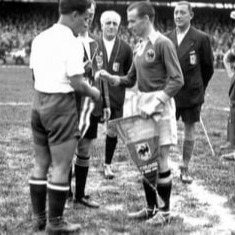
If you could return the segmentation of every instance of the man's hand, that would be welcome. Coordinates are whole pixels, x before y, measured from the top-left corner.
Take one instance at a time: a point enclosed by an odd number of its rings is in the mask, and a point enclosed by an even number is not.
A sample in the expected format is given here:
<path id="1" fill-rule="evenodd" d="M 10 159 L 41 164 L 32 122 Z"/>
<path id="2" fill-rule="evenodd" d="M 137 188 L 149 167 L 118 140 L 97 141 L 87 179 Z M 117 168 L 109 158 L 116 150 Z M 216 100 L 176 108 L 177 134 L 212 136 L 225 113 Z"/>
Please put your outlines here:
<path id="1" fill-rule="evenodd" d="M 110 108 L 104 108 L 103 110 L 103 114 L 101 118 L 102 119 L 100 120 L 105 122 L 109 120 L 111 116 L 111 112 Z"/>
<path id="2" fill-rule="evenodd" d="M 92 62 L 89 60 L 88 60 L 84 62 L 84 68 L 85 72 L 86 72 L 92 69 Z"/>
<path id="3" fill-rule="evenodd" d="M 154 104 L 152 103 L 147 104 L 142 106 L 140 109 L 140 113 L 141 117 L 146 119 L 152 117 L 155 113 L 161 111 L 159 110 L 163 110 L 164 106 L 164 103 L 162 102 L 158 99 L 156 99 L 155 101 L 154 99 Z"/>
<path id="4" fill-rule="evenodd" d="M 98 71 L 95 73 L 95 78 L 96 82 L 98 79 L 102 79 L 109 76 L 109 74 L 106 70 L 102 69 Z"/>
<path id="5" fill-rule="evenodd" d="M 103 72 L 103 70 L 100 75 L 101 75 L 101 79 L 103 80 L 107 80 L 111 86 L 118 86 L 120 83 L 120 77 L 117 75 L 112 75 L 106 72 L 107 71 Z"/>

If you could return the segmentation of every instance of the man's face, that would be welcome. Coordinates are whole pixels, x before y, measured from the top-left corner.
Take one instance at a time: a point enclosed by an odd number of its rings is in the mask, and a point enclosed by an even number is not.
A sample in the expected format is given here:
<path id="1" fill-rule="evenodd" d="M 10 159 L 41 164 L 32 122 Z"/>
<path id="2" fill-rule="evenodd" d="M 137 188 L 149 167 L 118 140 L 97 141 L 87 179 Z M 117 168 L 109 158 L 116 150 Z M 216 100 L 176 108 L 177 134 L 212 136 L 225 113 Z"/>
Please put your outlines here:
<path id="1" fill-rule="evenodd" d="M 188 27 L 193 16 L 190 12 L 187 5 L 185 4 L 180 4 L 176 6 L 174 12 L 174 19 L 176 26 L 180 28 L 184 28 Z"/>
<path id="2" fill-rule="evenodd" d="M 114 39 L 118 32 L 119 25 L 117 23 L 114 19 L 111 18 L 109 19 L 103 23 L 101 27 L 102 27 L 102 29 L 103 35 L 105 39 L 110 40 Z"/>
<path id="3" fill-rule="evenodd" d="M 88 9 L 84 14 L 81 15 L 77 12 L 74 13 L 74 27 L 73 31 L 76 37 L 77 36 L 79 36 L 77 35 L 83 32 L 88 31 L 89 27 L 90 18 Z"/>
<path id="4" fill-rule="evenodd" d="M 88 9 L 89 17 L 89 26 L 90 28 L 93 21 L 95 13 L 95 5 L 93 4 L 90 5 L 92 6 Z"/>
<path id="5" fill-rule="evenodd" d="M 146 30 L 146 23 L 144 18 L 140 18 L 138 15 L 138 13 L 137 9 L 133 9 L 127 12 L 128 25 L 128 29 L 130 29 L 134 35 L 141 37 L 143 36 Z"/>
<path id="6" fill-rule="evenodd" d="M 88 25 L 89 27 L 87 28 L 83 28 L 85 29 L 81 31 L 80 34 L 83 34 L 88 31 L 92 24 L 94 18 L 95 12 L 95 5 L 93 4 L 91 4 L 91 7 L 87 10 L 88 14 L 88 19 L 89 17 L 88 21 Z"/>

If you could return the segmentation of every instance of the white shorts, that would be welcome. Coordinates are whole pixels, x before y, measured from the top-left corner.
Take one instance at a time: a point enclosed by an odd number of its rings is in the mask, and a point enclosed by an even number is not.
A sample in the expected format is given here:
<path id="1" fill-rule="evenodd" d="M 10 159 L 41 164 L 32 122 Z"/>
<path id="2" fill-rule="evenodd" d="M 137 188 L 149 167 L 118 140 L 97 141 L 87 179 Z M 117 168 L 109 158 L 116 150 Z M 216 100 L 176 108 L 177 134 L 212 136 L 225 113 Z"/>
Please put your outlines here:
<path id="1" fill-rule="evenodd" d="M 175 106 L 175 102 L 173 98 L 171 98 L 165 105 L 165 107 L 163 111 L 161 119 L 159 121 L 159 144 L 160 146 L 165 145 L 176 145 L 177 143 L 177 126 L 175 114 L 176 109 Z"/>

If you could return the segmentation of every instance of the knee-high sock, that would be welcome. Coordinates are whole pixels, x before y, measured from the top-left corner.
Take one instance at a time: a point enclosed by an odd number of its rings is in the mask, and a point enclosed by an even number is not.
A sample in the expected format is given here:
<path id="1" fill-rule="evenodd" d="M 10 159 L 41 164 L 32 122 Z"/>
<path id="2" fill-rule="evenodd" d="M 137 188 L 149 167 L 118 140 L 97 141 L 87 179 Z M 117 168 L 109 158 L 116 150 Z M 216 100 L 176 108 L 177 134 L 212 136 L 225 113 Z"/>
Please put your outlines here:
<path id="1" fill-rule="evenodd" d="M 78 200 L 84 196 L 85 194 L 85 189 L 87 178 L 89 167 L 89 156 L 83 156 L 77 155 L 75 167 L 75 179 L 76 177 L 75 186 L 75 196 L 77 200 Z"/>
<path id="2" fill-rule="evenodd" d="M 161 209 L 165 211 L 171 210 L 170 209 L 170 200 L 172 184 L 171 172 L 172 171 L 168 170 L 164 172 L 159 172 L 158 176 L 157 187 L 158 193 L 161 198 L 163 201 L 165 205 Z"/>
<path id="3" fill-rule="evenodd" d="M 105 154 L 105 164 L 111 165 L 109 164 L 111 164 L 114 153 L 117 143 L 117 137 L 111 137 L 107 135 L 106 138 Z"/>
<path id="4" fill-rule="evenodd" d="M 46 204 L 47 186 L 47 179 L 45 178 L 42 179 L 31 177 L 29 181 L 30 193 L 33 210 L 33 212 L 36 218 L 40 220 L 46 220 Z"/>
<path id="5" fill-rule="evenodd" d="M 194 148 L 195 140 L 184 140 L 183 147 L 183 160 L 184 166 L 188 167 L 190 161 L 193 153 Z"/>
<path id="6" fill-rule="evenodd" d="M 49 212 L 49 222 L 56 224 L 56 223 L 60 222 L 63 216 L 64 207 L 67 196 L 69 190 L 69 186 L 66 182 L 66 184 L 62 184 L 49 182 L 47 185 L 48 194 Z"/>
<path id="7" fill-rule="evenodd" d="M 152 209 L 157 208 L 158 208 L 157 199 L 156 190 L 152 187 L 150 185 L 145 178 L 144 180 L 143 178 L 143 185 L 145 193 L 145 195 L 148 207 Z"/>

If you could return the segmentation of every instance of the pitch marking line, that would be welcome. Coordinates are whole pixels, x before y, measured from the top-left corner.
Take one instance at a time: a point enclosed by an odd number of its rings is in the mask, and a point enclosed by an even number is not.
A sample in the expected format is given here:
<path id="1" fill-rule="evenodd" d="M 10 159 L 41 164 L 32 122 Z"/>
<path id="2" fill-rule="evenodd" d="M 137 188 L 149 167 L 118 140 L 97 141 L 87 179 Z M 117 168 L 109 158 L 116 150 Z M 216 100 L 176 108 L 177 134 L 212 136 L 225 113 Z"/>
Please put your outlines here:
<path id="1" fill-rule="evenodd" d="M 29 106 L 33 103 L 25 102 L 7 102 L 3 103 L 5 102 L 0 102 L 0 106 Z"/>

